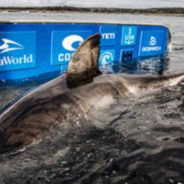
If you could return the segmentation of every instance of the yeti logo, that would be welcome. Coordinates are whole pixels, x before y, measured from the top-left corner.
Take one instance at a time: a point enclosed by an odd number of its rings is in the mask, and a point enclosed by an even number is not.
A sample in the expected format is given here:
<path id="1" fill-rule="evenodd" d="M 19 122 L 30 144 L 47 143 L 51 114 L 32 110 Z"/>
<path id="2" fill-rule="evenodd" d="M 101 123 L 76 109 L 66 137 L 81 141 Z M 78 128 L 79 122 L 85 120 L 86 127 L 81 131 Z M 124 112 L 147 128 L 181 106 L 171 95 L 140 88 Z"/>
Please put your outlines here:
<path id="1" fill-rule="evenodd" d="M 0 54 L 1 54 L 12 51 L 17 50 L 22 50 L 23 48 L 24 47 L 20 44 L 14 41 L 7 39 L 4 38 L 2 39 L 3 43 L 4 44 L 0 45 Z"/>
<path id="2" fill-rule="evenodd" d="M 63 48 L 69 51 L 76 51 L 77 48 L 75 48 L 74 44 L 77 43 L 80 45 L 84 40 L 81 36 L 77 35 L 71 35 L 69 36 L 68 36 L 65 38 L 64 39 L 62 42 L 62 44 Z"/>

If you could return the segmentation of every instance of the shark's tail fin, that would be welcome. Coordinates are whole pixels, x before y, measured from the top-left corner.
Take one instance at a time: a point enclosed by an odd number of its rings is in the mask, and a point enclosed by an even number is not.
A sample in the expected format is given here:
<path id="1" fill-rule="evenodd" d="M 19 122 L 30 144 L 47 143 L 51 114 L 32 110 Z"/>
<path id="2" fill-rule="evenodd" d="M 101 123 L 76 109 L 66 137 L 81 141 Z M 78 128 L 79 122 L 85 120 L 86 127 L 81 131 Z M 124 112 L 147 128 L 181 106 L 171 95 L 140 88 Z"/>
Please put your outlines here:
<path id="1" fill-rule="evenodd" d="M 167 87 L 171 86 L 176 85 L 182 81 L 184 80 L 184 73 L 182 73 L 178 74 L 167 75 L 156 77 L 152 77 L 148 78 L 148 81 L 147 81 L 149 84 L 150 82 L 153 87 Z"/>
<path id="2" fill-rule="evenodd" d="M 169 86 L 176 85 L 181 82 L 184 81 L 184 73 L 178 73 L 180 74 L 175 74 L 168 76 L 170 75 L 166 76 L 165 77 L 169 79 Z"/>
<path id="3" fill-rule="evenodd" d="M 127 88 L 130 93 L 134 95 L 137 95 L 139 91 L 140 90 L 144 89 L 147 93 L 155 91 L 162 88 L 166 88 L 167 87 L 176 85 L 182 81 L 184 81 L 184 73 L 182 73 L 178 74 L 169 75 L 161 76 L 148 75 L 140 76 L 126 76 L 124 77 L 126 85 Z"/>

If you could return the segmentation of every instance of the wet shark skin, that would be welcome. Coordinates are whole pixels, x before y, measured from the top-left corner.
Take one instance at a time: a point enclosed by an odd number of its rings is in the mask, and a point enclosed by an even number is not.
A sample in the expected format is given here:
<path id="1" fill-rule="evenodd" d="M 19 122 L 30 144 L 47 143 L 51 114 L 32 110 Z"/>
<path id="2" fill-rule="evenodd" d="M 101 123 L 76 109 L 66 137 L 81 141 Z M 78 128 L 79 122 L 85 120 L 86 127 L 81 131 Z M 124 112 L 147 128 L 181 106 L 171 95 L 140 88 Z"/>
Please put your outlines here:
<path id="1" fill-rule="evenodd" d="M 100 35 L 94 35 L 85 41 L 77 51 L 71 61 L 70 61 L 68 73 L 44 84 L 27 94 L 3 112 L 0 116 L 0 153 L 8 152 L 22 146 L 25 146 L 39 140 L 43 140 L 46 136 L 49 137 L 50 133 L 64 124 L 72 122 L 77 123 L 81 118 L 87 121 L 92 121 L 92 114 L 96 111 L 101 111 L 106 108 L 110 108 L 114 104 L 118 98 L 127 97 L 127 98 L 138 97 L 172 85 L 176 85 L 184 79 L 184 74 L 179 74 L 167 76 L 156 76 L 148 75 L 140 76 L 120 74 L 102 74 L 98 71 L 99 43 Z"/>

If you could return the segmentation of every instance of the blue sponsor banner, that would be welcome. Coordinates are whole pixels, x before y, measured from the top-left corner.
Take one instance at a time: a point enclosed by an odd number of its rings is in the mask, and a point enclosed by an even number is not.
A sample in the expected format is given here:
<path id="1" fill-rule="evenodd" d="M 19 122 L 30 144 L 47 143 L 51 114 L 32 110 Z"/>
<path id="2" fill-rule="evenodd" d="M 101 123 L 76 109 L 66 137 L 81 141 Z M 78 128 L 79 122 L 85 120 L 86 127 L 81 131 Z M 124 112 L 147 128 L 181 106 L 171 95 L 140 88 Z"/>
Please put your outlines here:
<path id="1" fill-rule="evenodd" d="M 32 68 L 36 66 L 36 32 L 31 32 L 27 31 L 29 32 L 0 32 L 0 71 L 4 71 L 21 69 L 28 68 Z"/>
<path id="2" fill-rule="evenodd" d="M 129 46 L 129 45 L 131 46 L 136 44 L 137 32 L 137 27 L 135 26 L 123 26 L 122 31 L 122 33 L 121 44 L 125 46 Z"/>
<path id="3" fill-rule="evenodd" d="M 105 65 L 112 64 L 115 60 L 115 50 L 102 50 L 100 51 L 99 62 L 100 65 Z"/>
<path id="4" fill-rule="evenodd" d="M 116 40 L 117 26 L 114 26 L 104 25 L 100 27 L 101 41 L 101 46 L 114 46 L 116 44 Z"/>
<path id="5" fill-rule="evenodd" d="M 123 65 L 132 64 L 131 60 L 141 62 L 140 58 L 144 57 L 165 55 L 164 54 L 167 48 L 168 38 L 169 31 L 167 27 L 159 25 L 150 26 L 148 25 L 134 25 L 112 24 L 91 24 L 87 23 L 81 24 L 77 23 L 67 24 L 62 23 L 54 24 L 56 23 L 43 24 L 39 23 L 35 24 L 29 24 L 25 23 L 19 24 L 12 24 L 10 23 L 6 24 L 0 24 L 0 30 L 7 30 L 0 33 L 0 80 L 11 80 L 24 79 L 41 76 L 49 73 L 64 73 L 67 71 L 68 63 L 79 46 L 85 39 L 94 34 L 101 33 L 99 65 L 104 65 L 121 63 Z"/>
<path id="6" fill-rule="evenodd" d="M 164 48 L 164 44 L 163 44 L 165 39 L 165 35 L 163 31 L 142 31 L 141 34 L 140 41 L 139 56 L 142 57 L 158 55 L 163 54 Z"/>
<path id="7" fill-rule="evenodd" d="M 51 55 L 51 64 L 54 65 L 66 65 L 71 59 L 74 53 L 82 42 L 91 35 L 91 31 L 54 31 L 52 34 L 52 43 L 51 50 L 52 48 Z"/>

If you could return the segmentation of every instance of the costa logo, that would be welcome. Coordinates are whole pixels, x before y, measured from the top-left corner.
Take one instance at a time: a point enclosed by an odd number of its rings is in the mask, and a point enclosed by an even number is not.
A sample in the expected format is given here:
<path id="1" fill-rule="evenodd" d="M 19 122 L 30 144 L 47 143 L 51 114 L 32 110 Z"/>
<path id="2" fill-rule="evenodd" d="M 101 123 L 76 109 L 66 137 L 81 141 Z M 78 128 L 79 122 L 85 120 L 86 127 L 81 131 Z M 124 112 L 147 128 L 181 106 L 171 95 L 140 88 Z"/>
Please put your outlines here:
<path id="1" fill-rule="evenodd" d="M 61 31 L 57 32 L 57 31 L 52 33 L 52 45 L 51 64 L 53 65 L 68 64 L 68 63 L 71 59 L 72 58 L 74 53 L 80 45 L 85 39 L 91 35 L 91 32 L 85 31 L 72 32 L 70 31 Z"/>
<path id="2" fill-rule="evenodd" d="M 69 51 L 75 51 L 78 49 L 74 47 L 74 43 L 78 43 L 79 46 L 84 40 L 81 36 L 77 35 L 71 35 L 69 36 L 68 36 L 65 38 L 64 39 L 62 42 L 62 44 L 63 48 Z"/>

